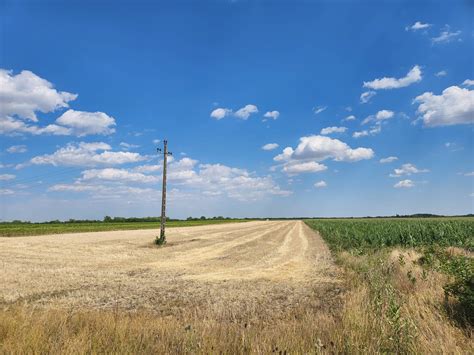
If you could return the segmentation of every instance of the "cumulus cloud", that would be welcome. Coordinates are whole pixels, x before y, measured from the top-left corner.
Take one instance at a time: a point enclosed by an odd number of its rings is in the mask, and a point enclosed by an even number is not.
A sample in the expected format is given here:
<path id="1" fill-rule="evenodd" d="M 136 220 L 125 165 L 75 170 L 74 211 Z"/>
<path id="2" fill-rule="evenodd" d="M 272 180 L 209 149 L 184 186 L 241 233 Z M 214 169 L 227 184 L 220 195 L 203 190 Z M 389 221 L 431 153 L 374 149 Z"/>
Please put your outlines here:
<path id="1" fill-rule="evenodd" d="M 211 112 L 210 117 L 215 118 L 213 119 L 219 120 L 224 118 L 232 114 L 232 110 L 225 108 L 218 108 L 216 109 L 215 109 Z"/>
<path id="2" fill-rule="evenodd" d="M 153 164 L 149 165 L 142 165 L 134 167 L 133 170 L 134 171 L 141 173 L 150 173 L 154 172 L 159 171 L 162 169 L 162 165 L 160 164 Z"/>
<path id="3" fill-rule="evenodd" d="M 407 31 L 411 30 L 412 31 L 417 31 L 421 30 L 426 29 L 432 26 L 432 25 L 427 23 L 423 23 L 419 21 L 416 21 L 413 25 L 405 27 L 406 32 Z"/>
<path id="4" fill-rule="evenodd" d="M 470 124 L 474 123 L 474 90 L 470 90 L 466 88 L 461 88 L 457 86 L 452 86 L 444 89 L 441 95 L 436 95 L 431 92 L 426 92 L 414 99 L 414 103 L 419 103 L 417 112 L 422 115 L 422 119 L 425 126 L 429 127 L 440 126 L 445 126 L 463 124 Z"/>
<path id="5" fill-rule="evenodd" d="M 9 135 L 20 135 L 26 133 L 36 135 L 44 134 L 59 135 L 70 135 L 71 133 L 70 129 L 52 124 L 42 128 L 12 117 L 0 117 L 0 134 Z"/>
<path id="6" fill-rule="evenodd" d="M 394 156 L 388 156 L 390 157 L 383 158 L 378 161 L 383 164 L 388 163 L 394 162 L 394 161 L 398 160 L 398 157 Z"/>
<path id="7" fill-rule="evenodd" d="M 323 128 L 320 132 L 320 134 L 324 135 L 328 135 L 334 133 L 343 133 L 347 131 L 347 127 L 340 127 L 332 126 L 334 127 L 329 127 Z"/>
<path id="8" fill-rule="evenodd" d="M 316 116 L 318 114 L 321 113 L 327 109 L 327 106 L 318 106 L 314 108 L 313 107 L 313 111 Z"/>
<path id="9" fill-rule="evenodd" d="M 11 71 L 0 69 L 0 134 L 11 135 L 31 134 L 36 135 L 48 134 L 53 135 L 74 135 L 80 137 L 93 134 L 107 135 L 114 133 L 115 119 L 102 112 L 91 112 L 77 111 L 70 109 L 63 113 L 54 123 L 42 127 L 37 124 L 38 120 L 36 112 L 48 113 L 69 107 L 69 102 L 76 99 L 78 95 L 56 90 L 50 82 L 29 71 L 23 71 L 15 76 Z"/>
<path id="10" fill-rule="evenodd" d="M 110 200 L 119 199 L 123 202 L 124 199 L 131 200 L 136 200 L 140 202 L 147 201 L 157 201 L 161 198 L 160 191 L 154 188 L 147 187 L 147 188 L 126 185 L 120 182 L 114 182 L 108 181 L 101 184 L 95 181 L 91 182 L 86 182 L 78 180 L 76 182 L 69 184 L 57 184 L 52 186 L 47 190 L 54 192 L 64 192 L 87 193 L 94 199 L 106 199 Z M 171 189 L 168 194 L 169 199 L 174 199 L 176 189 Z"/>
<path id="11" fill-rule="evenodd" d="M 436 73 L 435 74 L 436 77 L 443 77 L 447 75 L 447 71 L 446 70 L 442 70 Z"/>
<path id="12" fill-rule="evenodd" d="M 379 90 L 394 89 L 405 87 L 422 80 L 422 73 L 421 68 L 416 64 L 407 74 L 406 76 L 401 78 L 385 77 L 371 81 L 363 83 L 363 87 L 375 90 Z"/>
<path id="13" fill-rule="evenodd" d="M 213 119 L 219 120 L 229 116 L 233 116 L 240 119 L 247 120 L 250 116 L 251 114 L 258 113 L 258 109 L 256 105 L 250 104 L 248 104 L 243 107 L 239 109 L 235 112 L 234 113 L 232 109 L 224 108 L 218 108 L 213 110 L 210 115 Z"/>
<path id="14" fill-rule="evenodd" d="M 15 179 L 16 176 L 12 174 L 0 174 L 0 181 L 6 181 Z"/>
<path id="15" fill-rule="evenodd" d="M 278 119 L 279 115 L 280 115 L 279 111 L 273 110 L 275 111 L 269 111 L 264 114 L 264 117 L 267 119 L 271 119 L 275 120 Z"/>
<path id="16" fill-rule="evenodd" d="M 376 94 L 376 92 L 371 90 L 364 92 L 360 95 L 360 102 L 363 104 L 368 103 L 372 97 L 374 97 Z"/>
<path id="17" fill-rule="evenodd" d="M 217 194 L 224 194 L 231 198 L 239 200 L 252 200 L 259 199 L 267 195 L 271 195 L 288 196 L 291 191 L 281 189 L 273 180 L 270 176 L 262 176 L 264 177 L 255 176 L 244 169 L 233 168 L 219 164 L 203 164 L 199 166 L 199 171 L 196 172 L 197 178 L 190 181 L 191 187 L 199 188 L 208 195 Z"/>
<path id="18" fill-rule="evenodd" d="M 367 136 L 369 136 L 369 132 L 368 130 L 365 130 L 361 131 L 357 131 L 353 133 L 352 137 L 355 138 L 359 138 Z"/>
<path id="19" fill-rule="evenodd" d="M 75 100 L 78 95 L 67 92 L 55 90 L 51 83 L 46 80 L 27 70 L 22 71 L 15 76 L 11 70 L 0 69 L 0 117 L 16 117 L 33 121 L 38 121 L 36 112 L 48 113 L 58 109 L 68 107 L 68 102 Z"/>
<path id="20" fill-rule="evenodd" d="M 84 166 L 89 167 L 104 165 L 117 165 L 142 161 L 147 159 L 147 158 L 137 153 L 127 152 L 119 151 L 121 152 L 111 151 L 111 147 L 107 144 L 102 142 L 89 143 L 81 142 L 79 143 L 71 143 L 53 153 L 34 157 L 30 160 L 29 164 L 40 165 L 67 166 Z"/>
<path id="21" fill-rule="evenodd" d="M 258 176 L 244 169 L 235 168 L 220 164 L 198 164 L 197 160 L 186 157 L 169 163 L 169 183 L 172 190 L 178 190 L 192 197 L 202 199 L 203 196 L 219 198 L 224 197 L 243 201 L 254 200 L 267 196 L 288 196 L 292 192 L 280 188 L 270 176 Z M 156 183 L 159 177 L 146 174 L 160 169 L 149 168 L 158 165 L 142 166 L 129 169 L 93 169 L 84 171 L 81 177 L 71 184 L 61 184 L 52 186 L 49 191 L 71 191 L 89 193 L 94 196 L 98 194 L 116 197 L 124 195 L 128 198 L 135 196 L 154 196 L 158 199 L 156 189 L 144 189 L 128 185 L 133 184 Z"/>
<path id="22" fill-rule="evenodd" d="M 449 26 L 445 26 L 445 27 L 437 37 L 435 37 L 431 38 L 432 43 L 435 44 L 443 44 L 451 42 L 457 39 L 458 39 L 462 32 L 460 31 L 456 31 L 452 32 Z"/>
<path id="23" fill-rule="evenodd" d="M 345 143 L 337 139 L 332 139 L 328 137 L 317 135 L 312 135 L 314 136 L 301 137 L 300 142 L 294 151 L 293 151 L 291 147 L 285 148 L 282 155 L 278 155 L 275 159 L 282 156 L 286 159 L 288 159 L 287 154 L 290 153 L 289 158 L 298 160 L 305 159 L 312 159 L 316 161 L 322 161 L 326 159 L 332 159 L 336 161 L 341 161 L 352 162 L 372 158 L 374 153 L 372 149 L 368 148 L 360 148 L 352 149 Z"/>
<path id="24" fill-rule="evenodd" d="M 373 136 L 379 134 L 381 131 L 381 126 L 380 122 L 377 122 L 376 124 L 370 127 L 370 129 L 361 131 L 357 131 L 353 133 L 352 137 L 355 138 L 359 138 L 367 136 Z"/>
<path id="25" fill-rule="evenodd" d="M 403 164 L 400 168 L 395 168 L 393 173 L 389 175 L 392 177 L 399 177 L 405 175 L 409 175 L 407 176 L 414 174 L 430 172 L 429 171 L 428 169 L 418 169 L 415 165 L 408 163 L 407 164 Z"/>
<path id="26" fill-rule="evenodd" d="M 323 188 L 327 187 L 327 183 L 323 180 L 320 181 L 315 183 L 314 186 L 317 188 Z"/>
<path id="27" fill-rule="evenodd" d="M 69 109 L 60 116 L 56 121 L 57 124 L 71 129 L 71 134 L 80 137 L 88 135 L 109 135 L 115 132 L 114 126 L 116 126 L 115 119 L 102 112 L 91 112 L 77 111 Z"/>
<path id="28" fill-rule="evenodd" d="M 314 161 L 310 161 L 304 162 L 293 161 L 288 163 L 284 165 L 282 171 L 290 175 L 294 175 L 302 173 L 310 173 L 319 172 L 327 170 L 327 166 L 323 164 L 318 163 Z"/>
<path id="29" fill-rule="evenodd" d="M 354 162 L 366 159 L 371 159 L 374 154 L 373 150 L 369 148 L 352 148 L 345 143 L 337 139 L 333 139 L 326 136 L 316 135 L 301 137 L 298 145 L 294 150 L 291 146 L 283 149 L 282 153 L 274 157 L 274 161 L 281 162 L 283 167 L 282 171 L 289 173 L 296 174 L 298 169 L 312 169 L 315 171 L 320 171 L 325 170 L 325 166 L 321 164 L 318 165 L 314 164 L 302 165 L 300 164 L 310 162 L 317 163 L 329 159 L 341 162 Z"/>
<path id="30" fill-rule="evenodd" d="M 273 150 L 279 147 L 280 146 L 276 143 L 269 143 L 262 146 L 262 149 L 268 151 Z"/>
<path id="31" fill-rule="evenodd" d="M 92 180 L 100 180 L 113 181 L 126 182 L 149 183 L 155 183 L 159 181 L 159 178 L 155 176 L 147 175 L 137 172 L 133 172 L 126 169 L 107 168 L 103 169 L 96 169 L 86 170 L 82 172 L 82 176 L 81 180 L 85 181 Z"/>
<path id="32" fill-rule="evenodd" d="M 250 115 L 254 113 L 258 113 L 258 109 L 257 106 L 250 104 L 249 104 L 241 108 L 234 113 L 234 116 L 241 119 L 246 120 L 248 119 Z"/>
<path id="33" fill-rule="evenodd" d="M 119 146 L 120 145 L 123 148 L 127 150 L 137 148 L 141 147 L 138 145 L 132 144 L 124 142 L 120 142 Z"/>
<path id="34" fill-rule="evenodd" d="M 9 153 L 23 153 L 27 152 L 27 146 L 25 145 L 13 145 L 15 146 L 11 146 L 5 150 Z"/>
<path id="35" fill-rule="evenodd" d="M 461 84 L 464 86 L 474 86 L 474 80 L 468 79 L 467 79 Z"/>
<path id="36" fill-rule="evenodd" d="M 377 121 L 375 122 L 386 120 L 391 118 L 394 116 L 394 112 L 389 110 L 379 110 L 375 115 L 371 115 L 364 119 L 362 123 L 362 124 L 366 124 L 373 121 Z"/>
<path id="37" fill-rule="evenodd" d="M 0 188 L 0 195 L 5 195 L 3 196 L 9 195 L 13 195 L 15 192 L 13 190 L 9 189 L 4 189 Z"/>
<path id="38" fill-rule="evenodd" d="M 351 115 L 347 116 L 347 117 L 342 120 L 344 121 L 351 121 L 356 120 L 356 117 L 354 115 Z"/>
<path id="39" fill-rule="evenodd" d="M 393 186 L 396 188 L 411 188 L 415 186 L 414 182 L 412 180 L 406 179 L 407 180 L 402 180 L 398 182 Z"/>

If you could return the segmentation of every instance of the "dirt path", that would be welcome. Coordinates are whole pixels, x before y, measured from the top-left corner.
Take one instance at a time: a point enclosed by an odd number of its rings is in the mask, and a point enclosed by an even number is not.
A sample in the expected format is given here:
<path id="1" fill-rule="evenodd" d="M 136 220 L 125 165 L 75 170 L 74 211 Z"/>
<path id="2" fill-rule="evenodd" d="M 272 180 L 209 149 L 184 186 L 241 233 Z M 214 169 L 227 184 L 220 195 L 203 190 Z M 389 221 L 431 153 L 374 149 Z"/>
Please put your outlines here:
<path id="1" fill-rule="evenodd" d="M 168 244 L 163 248 L 155 248 L 151 242 L 159 230 L 117 231 L 14 238 L 0 238 L 0 302 L 7 303 L 22 301 L 35 304 L 74 307 L 149 309 L 165 314 L 180 314 L 183 310 L 201 309 L 230 312 L 234 314 L 251 313 L 258 307 L 264 306 L 275 315 L 287 308 L 305 302 L 316 303 L 329 302 L 334 294 L 338 293 L 339 283 L 338 274 L 327 248 L 319 236 L 300 221 L 267 221 L 207 226 L 175 228 L 167 230 Z"/>

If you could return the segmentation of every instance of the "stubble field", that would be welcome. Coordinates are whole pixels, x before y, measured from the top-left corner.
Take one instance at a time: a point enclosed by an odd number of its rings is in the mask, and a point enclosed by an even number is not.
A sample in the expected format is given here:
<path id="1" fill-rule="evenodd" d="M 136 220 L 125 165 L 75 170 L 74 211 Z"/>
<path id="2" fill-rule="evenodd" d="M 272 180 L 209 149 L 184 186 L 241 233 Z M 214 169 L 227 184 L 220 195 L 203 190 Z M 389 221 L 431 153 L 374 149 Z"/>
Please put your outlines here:
<path id="1" fill-rule="evenodd" d="M 440 352 L 467 353 L 474 351 L 471 325 L 455 311 L 462 305 L 470 307 L 469 293 L 457 293 L 458 298 L 446 298 L 446 285 L 469 285 L 472 263 L 472 220 L 361 221 L 355 220 L 263 221 L 171 228 L 167 232 L 168 244 L 160 248 L 152 243 L 159 231 L 151 229 L 0 238 L 0 353 L 11 353 L 321 353 L 426 353 L 435 348 Z M 318 231 L 331 246 L 331 252 Z M 429 249 L 423 249 L 429 240 Z"/>

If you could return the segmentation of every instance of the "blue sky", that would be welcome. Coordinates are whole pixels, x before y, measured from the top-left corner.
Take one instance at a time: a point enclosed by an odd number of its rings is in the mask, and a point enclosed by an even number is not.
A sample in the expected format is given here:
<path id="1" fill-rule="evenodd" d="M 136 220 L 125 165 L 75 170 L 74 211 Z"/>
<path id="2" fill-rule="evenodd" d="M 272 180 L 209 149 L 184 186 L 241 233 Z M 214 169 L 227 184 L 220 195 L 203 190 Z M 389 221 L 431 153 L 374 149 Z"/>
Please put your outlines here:
<path id="1" fill-rule="evenodd" d="M 467 1 L 426 2 L 378 1 L 180 1 L 166 2 L 124 1 L 107 2 L 0 1 L 1 34 L 0 61 L 0 219 L 42 220 L 115 216 L 157 216 L 160 212 L 161 161 L 155 151 L 166 137 L 174 157 L 169 166 L 169 213 L 170 217 L 205 216 L 357 216 L 419 213 L 461 214 L 474 212 L 473 157 L 474 85 L 473 4 Z"/>

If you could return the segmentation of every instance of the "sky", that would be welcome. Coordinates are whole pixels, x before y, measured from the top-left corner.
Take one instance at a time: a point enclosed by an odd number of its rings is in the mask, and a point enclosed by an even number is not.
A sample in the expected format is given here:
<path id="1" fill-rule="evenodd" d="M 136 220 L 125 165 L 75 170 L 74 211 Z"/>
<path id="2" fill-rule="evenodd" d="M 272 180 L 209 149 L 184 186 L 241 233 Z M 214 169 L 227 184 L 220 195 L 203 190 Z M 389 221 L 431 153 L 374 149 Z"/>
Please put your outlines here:
<path id="1" fill-rule="evenodd" d="M 0 221 L 19 219 L 35 221 L 77 219 L 101 219 L 105 216 L 159 216 L 161 205 L 162 157 L 156 152 L 166 138 L 172 155 L 168 167 L 168 214 L 172 219 L 193 216 L 268 217 L 324 216 L 356 216 L 431 213 L 452 215 L 474 213 L 474 24 L 474 2 L 466 1 L 30 1 L 0 0 Z"/>

